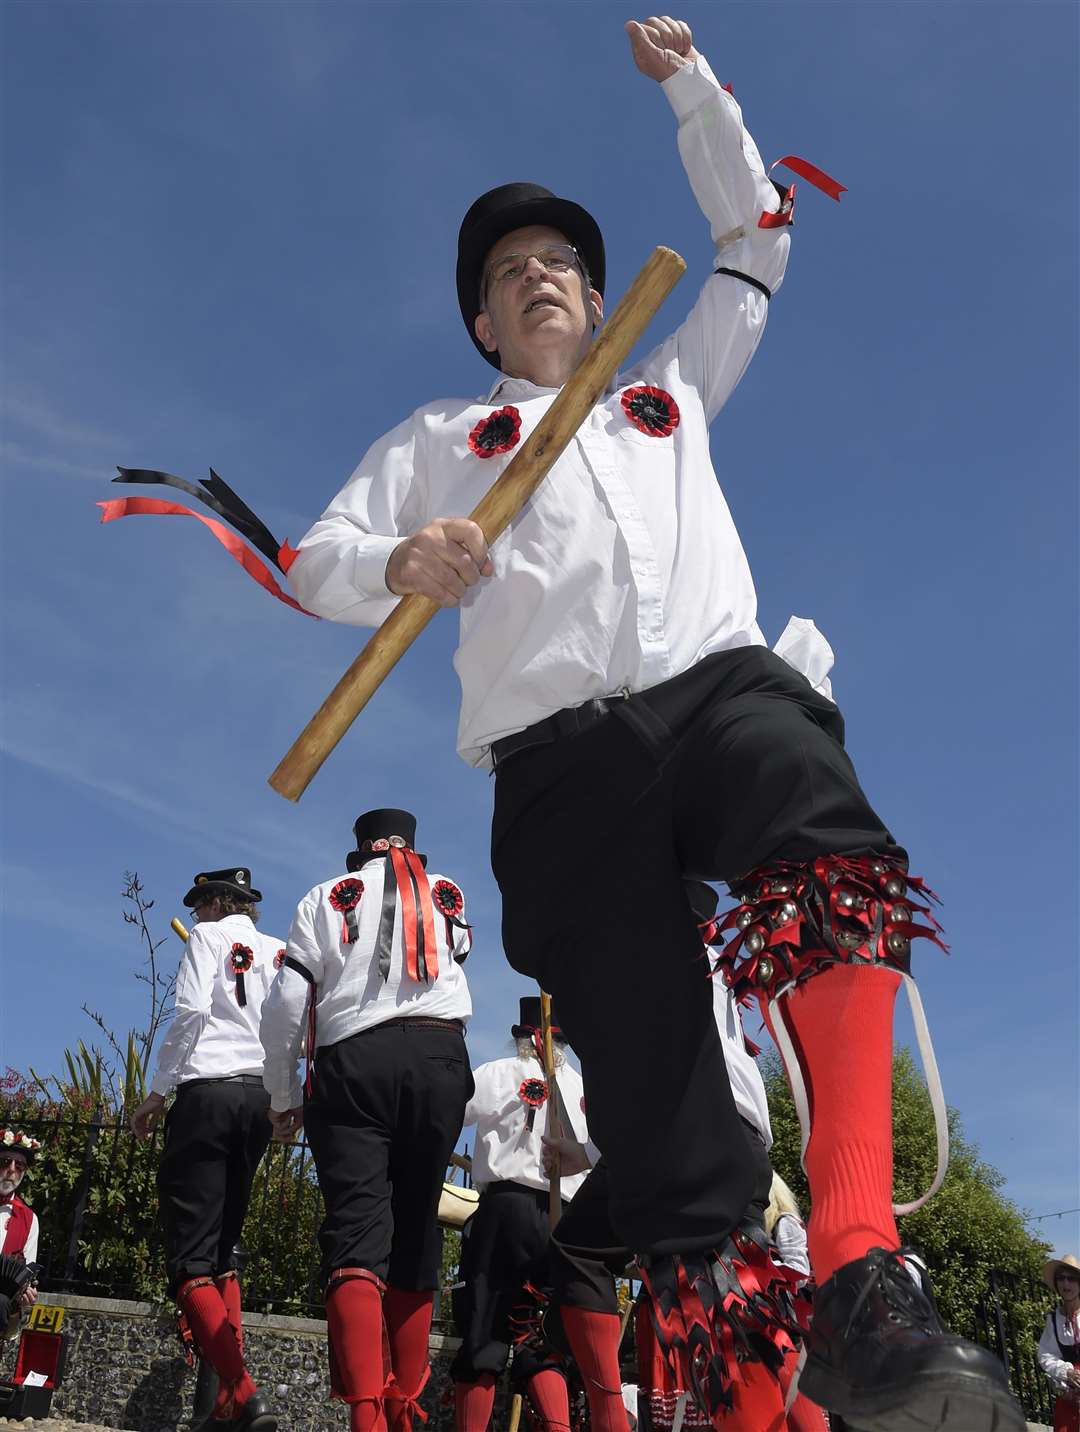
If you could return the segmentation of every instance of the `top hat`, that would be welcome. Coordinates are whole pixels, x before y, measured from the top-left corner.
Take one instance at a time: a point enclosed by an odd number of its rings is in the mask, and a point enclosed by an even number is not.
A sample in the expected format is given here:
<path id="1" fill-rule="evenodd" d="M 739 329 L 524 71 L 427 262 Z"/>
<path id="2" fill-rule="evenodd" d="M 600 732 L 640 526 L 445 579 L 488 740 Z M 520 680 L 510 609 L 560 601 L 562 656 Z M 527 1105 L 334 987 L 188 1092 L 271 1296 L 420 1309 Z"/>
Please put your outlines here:
<path id="1" fill-rule="evenodd" d="M 542 1027 L 541 1000 L 536 996 L 527 996 L 519 998 L 519 1023 L 512 1025 L 511 1034 L 513 1038 L 529 1038 Z M 552 1005 L 551 1024 L 553 1037 L 566 1043 L 566 1038 L 559 1027 L 554 1007 Z"/>
<path id="2" fill-rule="evenodd" d="M 416 818 L 411 813 L 398 809 L 388 808 L 368 811 L 358 817 L 353 828 L 357 848 L 346 855 L 347 869 L 352 873 L 373 856 L 383 854 L 392 847 L 414 849 L 416 834 Z"/>
<path id="3" fill-rule="evenodd" d="M 498 354 L 488 352 L 475 334 L 475 321 L 481 309 L 480 286 L 485 260 L 492 246 L 507 233 L 526 226 L 543 225 L 558 229 L 578 251 L 589 273 L 591 285 L 603 296 L 606 274 L 605 251 L 601 232 L 595 220 L 585 209 L 572 201 L 560 198 L 544 187 L 526 182 L 515 182 L 499 186 L 485 193 L 473 203 L 463 220 L 459 234 L 456 278 L 460 310 L 471 340 L 483 357 L 495 367 L 499 367 Z"/>
<path id="4" fill-rule="evenodd" d="M 232 894 L 252 903 L 259 903 L 262 898 L 261 892 L 251 887 L 251 871 L 243 867 L 230 867 L 223 870 L 202 872 L 195 875 L 192 887 L 183 898 L 183 906 L 193 908 L 222 894 Z"/>
<path id="5" fill-rule="evenodd" d="M 1051 1288 L 1055 1288 L 1055 1279 L 1060 1269 L 1066 1269 L 1080 1277 L 1080 1262 L 1073 1254 L 1066 1254 L 1063 1258 L 1050 1260 L 1045 1265 L 1043 1273 L 1044 1280 Z"/>

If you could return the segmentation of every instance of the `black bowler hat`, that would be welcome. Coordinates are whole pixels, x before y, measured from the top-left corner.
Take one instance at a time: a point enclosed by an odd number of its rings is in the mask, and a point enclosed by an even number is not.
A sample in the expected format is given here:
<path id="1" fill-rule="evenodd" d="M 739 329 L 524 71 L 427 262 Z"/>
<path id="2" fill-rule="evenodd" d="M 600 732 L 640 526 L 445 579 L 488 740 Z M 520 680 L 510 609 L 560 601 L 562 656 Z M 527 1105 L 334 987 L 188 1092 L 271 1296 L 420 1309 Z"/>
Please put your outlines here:
<path id="1" fill-rule="evenodd" d="M 481 355 L 495 367 L 499 367 L 498 355 L 487 351 L 475 334 L 475 321 L 481 309 L 480 284 L 487 255 L 494 244 L 507 233 L 526 226 L 543 225 L 558 229 L 578 251 L 589 273 L 590 285 L 603 295 L 606 273 L 604 242 L 599 227 L 587 210 L 572 201 L 560 198 L 544 187 L 527 182 L 515 182 L 495 187 L 476 200 L 464 218 L 459 235 L 456 277 L 460 309 L 469 335 Z"/>
<path id="2" fill-rule="evenodd" d="M 393 845 L 414 850 L 416 833 L 416 817 L 407 811 L 389 808 L 368 811 L 358 817 L 353 827 L 357 850 L 348 853 L 346 860 L 348 871 L 355 871 L 362 863 L 373 855 L 383 854 Z M 376 843 L 386 842 L 381 848 L 375 849 Z M 367 851 L 361 848 L 368 843 Z"/>
<path id="3" fill-rule="evenodd" d="M 511 1031 L 512 1038 L 531 1038 L 534 1032 L 540 1030 L 542 1026 L 541 1001 L 538 996 L 526 996 L 519 999 L 519 1023 L 513 1025 Z M 554 1006 L 552 1006 L 551 1020 L 553 1037 L 566 1043 L 565 1036 L 559 1028 Z"/>
<path id="4" fill-rule="evenodd" d="M 183 899 L 184 906 L 190 908 L 208 901 L 219 895 L 228 893 L 254 903 L 260 902 L 262 898 L 261 892 L 252 888 L 250 870 L 243 867 L 231 867 L 224 870 L 201 872 L 194 877 L 193 885 Z"/>

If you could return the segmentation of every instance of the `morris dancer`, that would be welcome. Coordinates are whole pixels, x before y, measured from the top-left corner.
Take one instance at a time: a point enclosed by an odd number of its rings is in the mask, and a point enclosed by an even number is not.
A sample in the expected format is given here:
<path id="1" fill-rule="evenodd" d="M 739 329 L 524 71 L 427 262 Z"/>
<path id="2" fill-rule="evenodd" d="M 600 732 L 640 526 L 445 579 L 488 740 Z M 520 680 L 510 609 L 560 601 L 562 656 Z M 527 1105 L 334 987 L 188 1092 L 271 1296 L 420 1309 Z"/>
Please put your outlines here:
<path id="1" fill-rule="evenodd" d="M 777 1008 L 812 1094 L 813 1122 L 806 1159 L 813 1192 L 812 1257 L 821 1284 L 803 1388 L 868 1432 L 966 1430 L 1000 1415 L 1003 1432 L 1024 1426 L 996 1358 L 946 1333 L 929 1298 L 904 1267 L 892 1210 L 890 1101 L 893 1000 L 913 936 L 935 933 L 915 920 L 922 882 L 907 877 L 907 857 L 864 796 L 845 750 L 838 708 L 764 646 L 747 560 L 709 461 L 708 428 L 751 360 L 787 261 L 793 192 L 770 181 L 733 97 L 719 85 L 683 22 L 655 17 L 627 26 L 637 68 L 662 84 L 679 123 L 679 151 L 717 247 L 715 266 L 686 322 L 605 393 L 533 498 L 489 552 L 478 527 L 462 517 L 530 432 L 585 353 L 603 312 L 605 257 L 599 225 L 582 207 L 532 183 L 502 184 L 473 203 L 459 232 L 458 301 L 471 340 L 500 373 L 485 399 L 433 402 L 378 441 L 301 545 L 288 577 L 305 609 L 349 624 L 379 623 L 409 591 L 463 608 L 456 664 L 463 690 L 458 750 L 470 764 L 496 768 L 492 861 L 504 900 L 504 944 L 511 965 L 550 990 L 583 1069 L 592 1134 L 609 1164 L 611 1224 L 641 1260 L 664 1345 L 706 1372 L 695 1377 L 710 1412 L 723 1409 L 731 1376 L 730 1318 L 756 1332 L 754 1300 L 715 1289 L 716 1257 L 734 1261 L 747 1293 L 770 1273 L 762 1251 L 732 1243 L 754 1188 L 755 1164 L 724 1073 L 723 1054 L 702 988 L 701 943 L 683 893 L 683 875 L 727 881 L 738 899 L 740 982 Z M 560 882 L 558 902 L 542 873 L 555 853 L 573 878 Z M 840 187 L 802 160 L 787 165 L 837 195 Z M 762 466 L 781 460 L 774 430 L 761 430 Z M 649 1159 L 640 1158 L 640 1130 L 648 1129 Z M 631 1030 L 637 1058 L 623 1057 Z"/>
<path id="2" fill-rule="evenodd" d="M 248 868 L 233 868 L 198 873 L 182 903 L 196 914 L 177 976 L 174 1016 L 160 1050 L 150 1094 L 131 1117 L 134 1135 L 146 1139 L 162 1113 L 166 1094 L 175 1086 L 176 1098 L 166 1124 L 164 1154 L 157 1174 L 169 1288 L 204 1360 L 216 1370 L 220 1380 L 212 1421 L 255 1432 L 273 1432 L 277 1421 L 244 1364 L 240 1285 L 232 1251 L 240 1236 L 255 1172 L 271 1138 L 268 1100 L 262 1084 L 263 1051 L 259 1036 L 260 1013 L 284 949 L 281 941 L 254 928 L 262 893 L 253 888 Z"/>
<path id="3" fill-rule="evenodd" d="M 454 1311 L 463 1340 L 450 1372 L 454 1383 L 457 1432 L 485 1432 L 492 1410 L 496 1377 L 507 1364 L 514 1337 L 514 1322 L 531 1300 L 526 1284 L 541 1290 L 548 1285 L 548 1178 L 541 1165 L 542 1141 L 548 1130 L 548 1092 L 543 1071 L 540 1001 L 536 996 L 521 998 L 519 1021 L 510 1030 L 517 1043 L 517 1055 L 488 1062 L 474 1071 L 475 1090 L 465 1112 L 465 1125 L 477 1125 L 471 1177 L 482 1195 L 464 1238 L 460 1276 L 465 1285 Z M 528 1396 L 538 1421 L 551 1432 L 570 1424 L 565 1376 L 553 1358 L 543 1358 L 528 1341 L 516 1348 L 510 1373 L 514 1390 Z M 559 1125 L 584 1145 L 588 1138 L 581 1078 L 564 1058 L 565 1037 L 555 1022 L 552 1029 L 560 1104 Z M 585 1178 L 583 1172 L 561 1179 L 563 1201 L 572 1199 Z"/>
<path id="4" fill-rule="evenodd" d="M 428 1347 L 433 1297 L 440 1273 L 441 1237 L 435 1214 L 445 1172 L 473 1086 L 463 1035 L 472 1005 L 462 964 L 472 943 L 462 893 L 453 880 L 426 873 L 426 858 L 414 852 L 416 819 L 404 810 L 369 810 L 354 823 L 356 849 L 346 856 L 346 872 L 314 887 L 300 902 L 292 922 L 282 970 L 263 1014 L 266 1078 L 277 1137 L 290 1137 L 303 1122 L 327 1211 L 320 1235 L 325 1275 L 332 1395 L 349 1403 L 351 1432 L 408 1432 L 429 1371 Z M 304 1096 L 296 1073 L 301 1043 L 306 1037 L 309 1069 Z M 384 1317 L 389 1347 L 389 1377 L 383 1363 Z"/>

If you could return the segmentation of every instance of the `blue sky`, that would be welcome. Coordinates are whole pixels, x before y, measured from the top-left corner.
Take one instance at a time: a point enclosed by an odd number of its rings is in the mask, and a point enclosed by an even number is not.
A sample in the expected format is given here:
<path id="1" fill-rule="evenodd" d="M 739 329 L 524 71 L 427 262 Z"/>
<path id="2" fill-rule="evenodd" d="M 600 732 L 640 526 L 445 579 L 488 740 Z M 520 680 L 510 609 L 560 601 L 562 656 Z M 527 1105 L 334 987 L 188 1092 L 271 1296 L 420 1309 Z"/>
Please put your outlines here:
<path id="1" fill-rule="evenodd" d="M 162 933 L 196 869 L 247 862 L 265 893 L 263 929 L 284 934 L 298 896 L 339 868 L 356 813 L 386 803 L 418 811 L 422 849 L 464 885 L 478 937 L 469 969 L 478 1011 L 470 1037 L 476 1061 L 499 1051 L 524 984 L 502 962 L 497 894 L 486 863 L 491 782 L 455 758 L 454 618 L 440 616 L 384 688 L 297 807 L 271 793 L 265 778 L 359 647 L 358 633 L 290 613 L 248 581 L 197 523 L 144 518 L 97 526 L 115 464 L 164 468 L 197 480 L 212 463 L 281 537 L 297 541 L 376 437 L 427 399 L 486 390 L 491 378 L 460 326 L 452 280 L 457 223 L 473 197 L 496 183 L 528 177 L 589 205 L 606 231 L 612 301 L 658 242 L 680 249 L 691 268 L 645 341 L 676 322 L 709 264 L 709 237 L 678 164 L 671 111 L 629 60 L 622 5 L 588 4 L 6 4 L 4 8 L 3 402 L 4 406 L 3 1062 L 51 1070 L 87 1027 L 79 1005 L 94 1002 L 123 1027 L 137 1016 L 136 944 L 119 916 L 123 870 L 136 868 L 155 897 Z M 952 956 L 919 950 L 918 968 L 949 1099 L 1016 1201 L 1036 1215 L 1077 1207 L 1077 957 L 1076 8 L 1071 4 L 689 4 L 683 11 L 720 78 L 731 81 L 766 160 L 794 151 L 849 185 L 840 207 L 801 184 L 791 263 L 759 356 L 713 430 L 714 461 L 755 571 L 763 629 L 774 640 L 791 612 L 814 617 L 838 653 L 833 681 L 865 787 L 943 900 Z M 1080 1246 L 1075 1214 L 1038 1225 L 1059 1250 Z"/>

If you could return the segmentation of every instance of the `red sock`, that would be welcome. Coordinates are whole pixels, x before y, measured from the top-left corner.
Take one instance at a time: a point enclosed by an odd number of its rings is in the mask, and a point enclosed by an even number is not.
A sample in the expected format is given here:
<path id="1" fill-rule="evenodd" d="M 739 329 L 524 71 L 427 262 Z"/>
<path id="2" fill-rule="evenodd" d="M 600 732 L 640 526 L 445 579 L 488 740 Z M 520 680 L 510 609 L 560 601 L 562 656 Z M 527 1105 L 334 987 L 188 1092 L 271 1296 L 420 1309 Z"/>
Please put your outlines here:
<path id="1" fill-rule="evenodd" d="M 841 1265 L 864 1256 L 872 1246 L 895 1248 L 900 1242 L 892 1210 L 893 1153 L 892 1144 L 892 1041 L 894 1000 L 901 976 L 881 967 L 836 965 L 814 976 L 783 998 L 781 1005 L 787 1027 L 791 1031 L 808 1091 L 811 1131 L 805 1159 L 812 1203 L 808 1234 L 810 1260 L 817 1283 L 824 1283 Z"/>
<path id="2" fill-rule="evenodd" d="M 430 1290 L 412 1291 L 388 1286 L 384 1296 L 383 1305 L 390 1351 L 390 1363 L 393 1379 L 386 1396 L 387 1421 L 390 1432 L 410 1432 L 413 1418 L 413 1407 L 426 1382 L 429 1371 L 429 1341 L 432 1318 L 434 1293 Z"/>
<path id="3" fill-rule="evenodd" d="M 533 1409 L 542 1426 L 552 1432 L 569 1432 L 569 1407 L 567 1385 L 564 1375 L 554 1368 L 545 1368 L 533 1375 L 526 1384 L 527 1393 Z"/>
<path id="4" fill-rule="evenodd" d="M 455 1432 L 486 1432 L 493 1408 L 495 1391 L 495 1374 L 484 1373 L 479 1375 L 475 1382 L 455 1382 Z"/>
<path id="5" fill-rule="evenodd" d="M 222 1412 L 231 1415 L 231 1407 L 243 1405 L 257 1390 L 245 1367 L 241 1351 L 230 1323 L 221 1293 L 213 1281 L 196 1278 L 182 1284 L 177 1295 L 177 1303 L 183 1308 L 196 1343 L 205 1358 L 217 1372 L 225 1391 L 225 1398 L 219 1398 Z"/>
<path id="6" fill-rule="evenodd" d="M 236 1338 L 239 1349 L 243 1354 L 243 1333 L 241 1303 L 241 1291 L 238 1278 L 235 1272 L 218 1276 L 215 1280 L 223 1302 L 228 1320 Z"/>
<path id="7" fill-rule="evenodd" d="M 732 1427 L 755 1432 L 785 1432 L 788 1427 L 784 1412 L 784 1397 L 776 1377 L 760 1362 L 743 1362 L 734 1372 L 731 1386 L 732 1406 L 722 1417 L 720 1424 L 726 1427 L 729 1421 Z M 794 1361 L 794 1353 L 788 1357 Z"/>
<path id="8" fill-rule="evenodd" d="M 349 1278 L 334 1285 L 326 1296 L 326 1309 L 331 1356 L 331 1393 L 350 1404 L 350 1432 L 386 1432 L 387 1425 L 383 1409 L 384 1370 L 382 1297 L 378 1286 L 367 1278 Z"/>
<path id="9" fill-rule="evenodd" d="M 560 1309 L 564 1326 L 572 1353 L 580 1371 L 587 1391 L 592 1432 L 629 1432 L 629 1423 L 622 1399 L 619 1354 L 621 1320 L 619 1314 L 593 1311 L 564 1305 Z"/>

